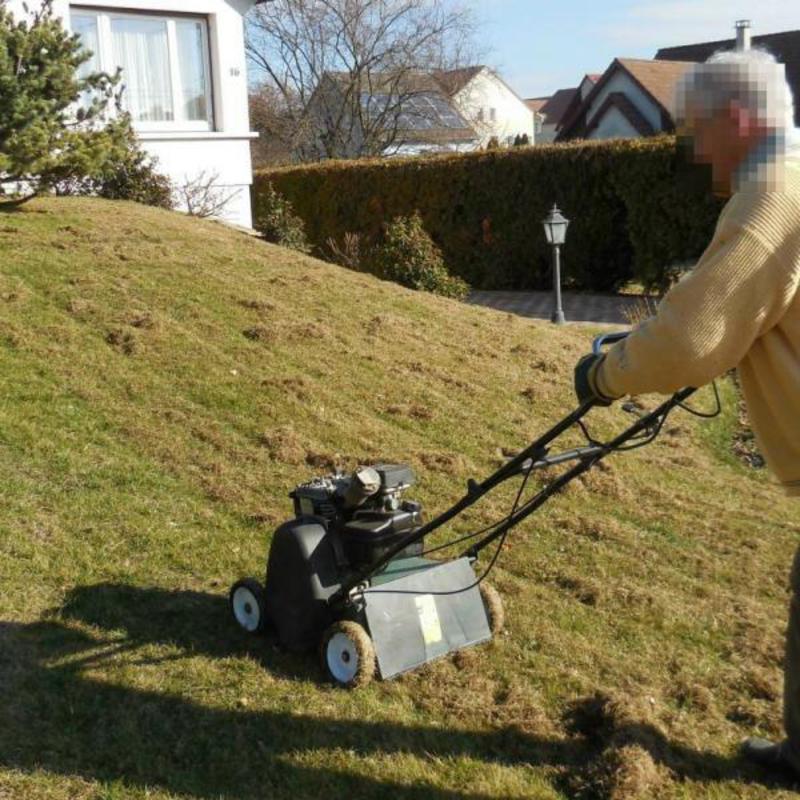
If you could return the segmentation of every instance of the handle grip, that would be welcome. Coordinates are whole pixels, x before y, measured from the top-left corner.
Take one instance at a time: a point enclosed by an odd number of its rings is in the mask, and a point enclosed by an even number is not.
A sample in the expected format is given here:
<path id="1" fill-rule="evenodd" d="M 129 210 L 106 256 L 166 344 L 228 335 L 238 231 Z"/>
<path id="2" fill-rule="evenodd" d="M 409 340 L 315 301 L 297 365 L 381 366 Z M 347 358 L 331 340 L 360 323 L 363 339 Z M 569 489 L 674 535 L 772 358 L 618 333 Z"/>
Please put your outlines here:
<path id="1" fill-rule="evenodd" d="M 601 354 L 604 347 L 615 343 L 624 339 L 629 335 L 629 331 L 621 331 L 623 332 L 618 332 L 606 334 L 599 336 L 594 340 L 592 349 L 594 354 L 597 355 Z"/>

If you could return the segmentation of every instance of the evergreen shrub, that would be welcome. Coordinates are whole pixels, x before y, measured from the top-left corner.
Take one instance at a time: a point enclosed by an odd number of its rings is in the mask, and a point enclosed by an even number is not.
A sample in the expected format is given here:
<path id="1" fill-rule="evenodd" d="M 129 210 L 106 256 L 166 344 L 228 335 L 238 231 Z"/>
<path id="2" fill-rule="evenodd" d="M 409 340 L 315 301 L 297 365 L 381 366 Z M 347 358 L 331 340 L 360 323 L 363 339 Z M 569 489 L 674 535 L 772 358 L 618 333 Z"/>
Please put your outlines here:
<path id="1" fill-rule="evenodd" d="M 416 210 L 410 217 L 397 217 L 388 224 L 383 240 L 375 250 L 370 260 L 375 272 L 379 277 L 396 282 L 413 289 L 422 290 L 457 299 L 464 299 L 470 289 L 465 281 L 448 273 L 441 251 L 426 232 L 420 214 Z"/>
<path id="2" fill-rule="evenodd" d="M 265 240 L 304 253 L 310 253 L 312 248 L 307 239 L 304 222 L 301 218 L 294 213 L 292 203 L 276 190 L 270 182 L 265 185 L 261 186 L 254 205 L 254 227 Z"/>

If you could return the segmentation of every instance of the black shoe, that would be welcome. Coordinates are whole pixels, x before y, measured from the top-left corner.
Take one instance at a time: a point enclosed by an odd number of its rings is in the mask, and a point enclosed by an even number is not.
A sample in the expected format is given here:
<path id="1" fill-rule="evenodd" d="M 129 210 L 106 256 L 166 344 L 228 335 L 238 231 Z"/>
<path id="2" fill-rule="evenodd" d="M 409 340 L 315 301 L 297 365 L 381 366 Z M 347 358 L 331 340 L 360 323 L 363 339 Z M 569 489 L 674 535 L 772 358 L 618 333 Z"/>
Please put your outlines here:
<path id="1" fill-rule="evenodd" d="M 785 742 L 775 743 L 764 739 L 753 737 L 742 742 L 741 753 L 743 757 L 768 769 L 791 773 L 796 778 L 800 778 L 800 775 L 785 755 Z"/>

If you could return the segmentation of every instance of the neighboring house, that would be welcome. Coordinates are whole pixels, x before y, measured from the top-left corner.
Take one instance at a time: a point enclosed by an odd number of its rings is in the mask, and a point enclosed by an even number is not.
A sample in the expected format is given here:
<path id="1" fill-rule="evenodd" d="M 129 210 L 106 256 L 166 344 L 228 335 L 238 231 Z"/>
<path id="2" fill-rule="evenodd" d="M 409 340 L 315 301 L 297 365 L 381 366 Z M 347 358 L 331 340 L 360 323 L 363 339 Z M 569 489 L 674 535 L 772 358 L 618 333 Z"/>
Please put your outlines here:
<path id="1" fill-rule="evenodd" d="M 306 156 L 325 158 L 353 158 L 378 152 L 385 157 L 417 155 L 436 152 L 464 152 L 476 149 L 480 143 L 475 131 L 458 111 L 432 73 L 411 70 L 398 73 L 363 76 L 363 82 L 370 90 L 354 87 L 353 77 L 343 73 L 329 72 L 324 75 L 309 101 L 307 111 L 313 132 L 311 150 Z"/>
<path id="2" fill-rule="evenodd" d="M 479 66 L 449 71 L 410 71 L 366 76 L 361 80 L 369 89 L 357 90 L 350 75 L 331 72 L 324 75 L 309 101 L 307 108 L 314 132 L 315 154 L 321 157 L 353 157 L 378 152 L 387 157 L 443 152 L 467 152 L 486 146 L 494 136 L 503 145 L 511 145 L 517 137 L 526 136 L 532 144 L 534 137 L 533 114 L 523 101 L 488 67 Z"/>
<path id="3" fill-rule="evenodd" d="M 547 143 L 542 140 L 544 134 L 544 129 L 546 122 L 546 115 L 542 112 L 542 108 L 550 98 L 545 97 L 539 98 L 530 98 L 525 100 L 525 104 L 533 114 L 534 122 L 534 139 L 537 144 Z M 551 139 L 546 141 L 553 141 Z"/>
<path id="4" fill-rule="evenodd" d="M 800 98 L 800 30 L 789 31 L 755 36 L 751 36 L 749 20 L 742 20 L 736 23 L 736 38 L 683 46 L 663 48 L 658 51 L 655 57 L 657 61 L 676 61 L 703 62 L 716 52 L 738 48 L 745 49 L 751 46 L 767 50 L 775 56 L 778 61 L 785 64 L 786 77 L 795 98 Z M 800 102 L 795 103 L 795 125 L 800 126 Z"/>
<path id="5" fill-rule="evenodd" d="M 560 89 L 551 96 L 542 98 L 532 98 L 525 101 L 528 106 L 541 120 L 541 130 L 536 132 L 536 144 L 552 143 L 556 138 L 565 120 L 572 116 L 600 78 L 599 74 L 586 74 L 577 88 Z"/>
<path id="6" fill-rule="evenodd" d="M 436 73 L 436 77 L 461 115 L 468 121 L 479 137 L 479 145 L 485 147 L 493 137 L 503 146 L 511 146 L 518 137 L 527 137 L 531 145 L 535 140 L 534 116 L 527 104 L 495 71 L 484 65 Z"/>
<path id="7" fill-rule="evenodd" d="M 612 63 L 582 100 L 574 104 L 563 120 L 556 141 L 564 141 L 580 138 L 595 139 L 636 138 L 674 131 L 674 98 L 676 85 L 691 64 L 687 62 L 656 61 L 617 58 Z"/>
<path id="8" fill-rule="evenodd" d="M 122 66 L 123 105 L 131 114 L 138 137 L 147 151 L 158 158 L 158 169 L 179 185 L 204 175 L 206 180 L 213 176 L 220 191 L 231 198 L 221 216 L 243 226 L 251 227 L 250 187 L 252 180 L 250 141 L 258 135 L 250 132 L 243 27 L 243 18 L 255 0 L 93 0 L 84 3 L 54 0 L 54 11 L 94 55 L 81 69 L 111 72 Z M 19 17 L 24 16 L 23 0 L 8 0 L 8 7 Z"/>

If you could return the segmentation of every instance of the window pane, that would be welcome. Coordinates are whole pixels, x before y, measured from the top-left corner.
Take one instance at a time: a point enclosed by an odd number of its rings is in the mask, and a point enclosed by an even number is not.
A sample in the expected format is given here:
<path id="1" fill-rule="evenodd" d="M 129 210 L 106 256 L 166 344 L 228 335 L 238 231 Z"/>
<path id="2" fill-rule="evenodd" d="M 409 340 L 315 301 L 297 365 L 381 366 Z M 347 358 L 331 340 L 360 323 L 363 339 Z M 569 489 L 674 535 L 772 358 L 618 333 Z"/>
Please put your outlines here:
<path id="1" fill-rule="evenodd" d="M 98 24 L 96 15 L 78 14 L 72 12 L 70 17 L 72 32 L 80 36 L 81 44 L 85 50 L 91 51 L 91 57 L 80 66 L 77 73 L 81 79 L 92 73 L 100 70 L 99 57 Z"/>
<path id="2" fill-rule="evenodd" d="M 204 55 L 205 45 L 205 27 L 200 21 L 178 20 L 176 24 L 176 32 L 181 83 L 183 119 L 194 121 L 206 121 L 209 117 L 207 105 L 207 79 Z"/>
<path id="3" fill-rule="evenodd" d="M 91 57 L 79 66 L 77 73 L 78 78 L 82 79 L 94 72 L 100 71 L 98 28 L 98 20 L 96 15 L 90 14 L 77 14 L 71 11 L 70 20 L 72 32 L 80 37 L 82 47 L 87 51 L 91 51 Z M 95 94 L 92 90 L 85 90 L 80 94 L 77 102 L 78 106 L 88 111 L 92 104 Z"/>
<path id="4" fill-rule="evenodd" d="M 123 94 L 123 104 L 135 121 L 172 121 L 174 117 L 169 64 L 167 25 L 165 20 L 152 19 L 112 18 L 111 24 L 115 63 L 123 69 L 122 81 L 125 87 Z"/>

